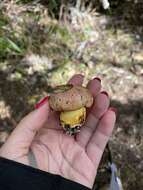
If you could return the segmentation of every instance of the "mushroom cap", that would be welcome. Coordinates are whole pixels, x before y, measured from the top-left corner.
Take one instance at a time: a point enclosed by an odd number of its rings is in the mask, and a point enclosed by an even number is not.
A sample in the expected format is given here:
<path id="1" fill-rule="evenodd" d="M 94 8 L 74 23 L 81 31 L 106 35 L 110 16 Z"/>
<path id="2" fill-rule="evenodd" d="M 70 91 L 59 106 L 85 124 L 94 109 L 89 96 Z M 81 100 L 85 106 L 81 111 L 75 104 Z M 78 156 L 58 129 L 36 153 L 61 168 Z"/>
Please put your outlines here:
<path id="1" fill-rule="evenodd" d="M 89 90 L 87 88 L 80 86 L 67 85 L 64 85 L 56 87 L 53 94 L 51 94 L 49 101 L 50 106 L 53 110 L 58 111 L 71 111 L 79 109 L 82 107 L 91 107 L 91 106 L 93 103 L 93 97 Z"/>

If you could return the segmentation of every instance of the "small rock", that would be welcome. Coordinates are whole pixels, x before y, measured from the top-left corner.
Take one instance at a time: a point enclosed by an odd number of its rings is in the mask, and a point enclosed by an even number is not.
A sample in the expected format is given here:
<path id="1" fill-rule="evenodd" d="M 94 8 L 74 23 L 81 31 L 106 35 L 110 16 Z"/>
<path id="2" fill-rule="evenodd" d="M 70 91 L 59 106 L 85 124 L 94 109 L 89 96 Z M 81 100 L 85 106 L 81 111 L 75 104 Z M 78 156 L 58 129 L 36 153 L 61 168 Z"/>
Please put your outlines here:
<path id="1" fill-rule="evenodd" d="M 132 144 L 131 143 L 130 148 L 134 148 L 134 145 Z"/>
<path id="2" fill-rule="evenodd" d="M 132 56 L 134 60 L 138 62 L 142 62 L 143 60 L 143 52 L 138 52 L 140 53 L 134 53 Z"/>

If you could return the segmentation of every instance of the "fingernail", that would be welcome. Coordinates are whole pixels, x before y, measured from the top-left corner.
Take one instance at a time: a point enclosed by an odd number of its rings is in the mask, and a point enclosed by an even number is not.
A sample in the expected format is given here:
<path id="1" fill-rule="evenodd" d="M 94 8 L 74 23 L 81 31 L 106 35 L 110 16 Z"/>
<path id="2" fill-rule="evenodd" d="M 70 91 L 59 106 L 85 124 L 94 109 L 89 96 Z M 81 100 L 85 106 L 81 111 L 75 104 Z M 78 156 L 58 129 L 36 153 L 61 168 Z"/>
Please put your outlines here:
<path id="1" fill-rule="evenodd" d="M 45 97 L 38 102 L 35 106 L 35 109 L 38 109 L 39 108 L 47 102 L 48 98 L 48 96 Z"/>
<path id="2" fill-rule="evenodd" d="M 114 114 L 117 114 L 117 109 L 113 107 L 111 107 L 108 109 L 116 113 Z"/>
<path id="3" fill-rule="evenodd" d="M 105 96 L 109 97 L 108 93 L 106 91 L 102 91 L 101 93 L 107 95 Z"/>
<path id="4" fill-rule="evenodd" d="M 96 77 L 92 80 L 99 80 L 97 81 L 101 82 L 101 79 L 97 77 Z"/>

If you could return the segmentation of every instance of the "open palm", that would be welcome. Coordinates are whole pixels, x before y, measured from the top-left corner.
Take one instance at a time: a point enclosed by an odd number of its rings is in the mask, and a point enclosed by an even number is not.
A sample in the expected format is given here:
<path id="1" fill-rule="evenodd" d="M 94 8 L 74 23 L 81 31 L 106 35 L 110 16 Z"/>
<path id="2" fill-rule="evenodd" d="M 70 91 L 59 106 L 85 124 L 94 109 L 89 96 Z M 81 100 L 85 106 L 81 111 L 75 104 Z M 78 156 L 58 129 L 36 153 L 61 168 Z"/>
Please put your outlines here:
<path id="1" fill-rule="evenodd" d="M 64 133 L 62 129 L 59 124 L 58 114 L 51 110 L 47 102 L 37 110 L 31 113 L 23 119 L 0 150 L 0 155 L 9 159 L 11 159 L 24 164 L 30 165 L 28 157 L 29 152 L 30 148 L 35 157 L 37 164 L 38 168 L 47 172 L 60 175 L 66 178 L 91 188 L 93 184 L 97 171 L 98 166 L 105 147 L 112 132 L 115 122 L 115 112 L 109 108 L 109 99 L 105 92 L 100 92 L 101 84 L 99 80 L 95 78 L 89 82 L 87 86 L 93 95 L 94 97 L 94 103 L 92 107 L 88 112 L 88 115 L 85 123 L 80 132 L 75 136 L 70 136 Z M 68 82 L 74 85 L 82 85 L 83 78 L 81 75 L 76 75 Z"/>

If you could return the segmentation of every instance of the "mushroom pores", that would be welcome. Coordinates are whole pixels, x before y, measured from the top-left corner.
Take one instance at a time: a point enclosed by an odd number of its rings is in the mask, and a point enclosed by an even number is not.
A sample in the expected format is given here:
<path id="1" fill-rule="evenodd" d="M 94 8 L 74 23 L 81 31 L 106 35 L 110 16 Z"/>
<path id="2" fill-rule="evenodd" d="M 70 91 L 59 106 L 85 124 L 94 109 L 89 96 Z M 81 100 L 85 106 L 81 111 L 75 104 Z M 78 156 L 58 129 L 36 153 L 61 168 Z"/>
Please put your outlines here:
<path id="1" fill-rule="evenodd" d="M 74 111 L 69 111 L 61 112 L 60 115 L 60 122 L 63 128 L 66 132 L 66 133 L 71 135 L 76 133 L 79 132 L 81 127 L 85 121 L 86 115 L 86 109 L 87 108 L 83 107 L 79 109 Z"/>
<path id="2" fill-rule="evenodd" d="M 68 134 L 72 135 L 80 131 L 81 126 L 82 126 L 85 121 L 86 115 L 86 108 L 91 107 L 91 106 L 93 103 L 93 97 L 89 90 L 86 88 L 81 86 L 65 85 L 61 85 L 63 86 L 58 86 L 51 95 L 49 101 L 50 107 L 54 110 L 60 112 L 60 123 L 63 128 Z"/>

